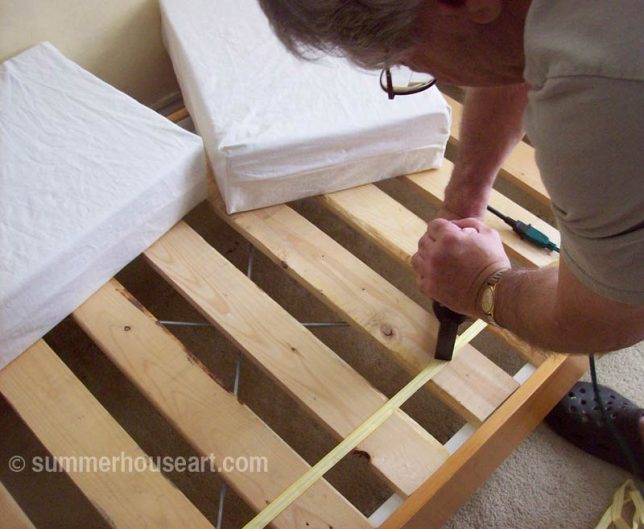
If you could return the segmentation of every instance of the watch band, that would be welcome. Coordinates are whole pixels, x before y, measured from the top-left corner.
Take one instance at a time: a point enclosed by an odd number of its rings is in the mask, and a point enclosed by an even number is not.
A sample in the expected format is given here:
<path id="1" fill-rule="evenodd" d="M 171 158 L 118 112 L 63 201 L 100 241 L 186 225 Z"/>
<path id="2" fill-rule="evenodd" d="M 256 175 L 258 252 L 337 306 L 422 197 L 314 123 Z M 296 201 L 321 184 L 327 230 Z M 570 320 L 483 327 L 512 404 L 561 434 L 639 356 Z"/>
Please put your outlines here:
<path id="1" fill-rule="evenodd" d="M 482 310 L 486 317 L 487 322 L 496 326 L 500 326 L 499 325 L 495 318 L 496 299 L 495 301 L 496 288 L 501 278 L 510 268 L 503 268 L 490 275 L 481 288 L 477 301 L 478 305 Z M 489 290 L 491 298 L 491 307 L 486 311 L 482 304 L 483 298 L 487 290 Z"/>

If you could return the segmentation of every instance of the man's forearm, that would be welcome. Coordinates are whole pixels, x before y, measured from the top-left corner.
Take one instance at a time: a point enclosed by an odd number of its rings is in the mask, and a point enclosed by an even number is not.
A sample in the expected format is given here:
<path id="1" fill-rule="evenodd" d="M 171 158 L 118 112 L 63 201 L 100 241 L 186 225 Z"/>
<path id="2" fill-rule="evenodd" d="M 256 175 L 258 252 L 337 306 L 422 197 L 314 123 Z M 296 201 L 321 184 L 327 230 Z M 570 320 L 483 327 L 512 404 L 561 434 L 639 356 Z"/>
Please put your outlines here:
<path id="1" fill-rule="evenodd" d="M 600 317 L 579 307 L 574 310 L 568 309 L 558 301 L 559 272 L 557 267 L 547 267 L 536 270 L 512 270 L 505 273 L 497 287 L 495 298 L 495 318 L 498 323 L 526 341 L 547 350 L 570 353 L 584 353 L 605 352 L 623 348 L 637 341 L 637 335 L 630 336 L 629 330 L 621 329 L 618 322 L 611 322 L 609 317 Z"/>
<path id="2" fill-rule="evenodd" d="M 494 316 L 498 323 L 530 343 L 550 350 L 559 351 L 566 348 L 559 341 L 564 338 L 554 316 L 558 276 L 556 267 L 549 267 L 536 270 L 511 270 L 505 273 L 496 288 Z"/>
<path id="3" fill-rule="evenodd" d="M 523 136 L 524 132 L 522 123 L 523 115 L 527 102 L 528 85 L 523 84 L 498 87 L 468 89 L 466 96 L 463 119 L 461 125 L 458 152 L 452 177 L 446 191 L 445 208 L 461 217 L 480 217 L 484 212 L 495 177 L 504 160 Z"/>

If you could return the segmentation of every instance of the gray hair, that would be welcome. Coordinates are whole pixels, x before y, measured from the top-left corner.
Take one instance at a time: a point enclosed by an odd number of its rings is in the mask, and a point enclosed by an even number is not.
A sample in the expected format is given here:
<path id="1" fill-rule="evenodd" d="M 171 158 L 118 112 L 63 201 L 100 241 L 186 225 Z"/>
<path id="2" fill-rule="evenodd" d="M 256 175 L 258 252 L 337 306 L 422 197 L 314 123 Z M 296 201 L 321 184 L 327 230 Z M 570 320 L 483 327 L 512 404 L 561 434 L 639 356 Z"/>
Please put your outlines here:
<path id="1" fill-rule="evenodd" d="M 260 6 L 268 18 L 275 33 L 288 50 L 297 56 L 306 59 L 314 58 L 316 52 L 345 57 L 362 68 L 374 69 L 398 63 L 405 54 L 413 48 L 417 41 L 415 26 L 423 0 L 259 0 Z"/>

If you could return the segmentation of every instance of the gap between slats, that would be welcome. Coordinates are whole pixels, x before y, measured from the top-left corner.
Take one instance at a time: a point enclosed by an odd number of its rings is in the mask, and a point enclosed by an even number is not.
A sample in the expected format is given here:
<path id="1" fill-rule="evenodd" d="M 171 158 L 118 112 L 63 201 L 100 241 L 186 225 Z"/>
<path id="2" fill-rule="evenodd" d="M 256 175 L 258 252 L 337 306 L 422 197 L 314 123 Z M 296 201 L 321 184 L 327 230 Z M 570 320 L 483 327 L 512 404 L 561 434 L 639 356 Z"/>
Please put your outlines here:
<path id="1" fill-rule="evenodd" d="M 410 372 L 415 373 L 431 362 L 436 340 L 437 323 L 435 317 L 418 305 L 318 228 L 291 208 L 283 205 L 231 215 L 227 215 L 215 188 L 211 184 L 211 204 L 220 216 L 324 303 L 380 344 Z M 458 356 L 444 366 L 441 372 L 430 381 L 428 388 L 466 420 L 477 425 L 486 419 L 517 387 L 511 377 L 471 346 L 467 344 Z"/>
<path id="2" fill-rule="evenodd" d="M 132 461 L 142 458 L 150 462 L 149 458 L 91 394 L 44 341 L 40 340 L 0 372 L 0 392 L 54 457 L 75 458 L 77 462 L 129 457 Z M 213 527 L 177 488 L 159 472 L 148 468 L 141 472 L 86 472 L 72 466 L 67 473 L 74 482 L 100 513 L 113 527 L 120 529 L 150 527 L 161 529 L 177 529 L 187 527 L 204 529 Z"/>
<path id="3" fill-rule="evenodd" d="M 145 252 L 146 257 L 155 269 L 165 278 L 212 323 L 325 425 L 336 437 L 344 438 L 385 402 L 385 397 L 290 315 L 182 221 Z M 447 455 L 443 446 L 402 411 L 398 412 L 358 447 L 368 454 L 373 467 L 398 491 L 405 495 L 409 494 L 446 459 Z"/>
<path id="4" fill-rule="evenodd" d="M 230 461 L 267 461 L 261 472 L 241 472 L 235 467 L 231 470 L 221 469 L 222 477 L 254 510 L 259 511 L 309 468 L 308 464 L 246 406 L 221 386 L 179 340 L 168 331 L 116 280 L 111 280 L 72 314 L 75 320 L 108 357 L 202 456 L 214 455 L 217 466 L 222 466 L 226 457 Z M 321 480 L 297 502 L 274 521 L 275 527 L 281 529 L 344 527 L 368 528 L 366 520 L 347 500 L 325 481 Z"/>

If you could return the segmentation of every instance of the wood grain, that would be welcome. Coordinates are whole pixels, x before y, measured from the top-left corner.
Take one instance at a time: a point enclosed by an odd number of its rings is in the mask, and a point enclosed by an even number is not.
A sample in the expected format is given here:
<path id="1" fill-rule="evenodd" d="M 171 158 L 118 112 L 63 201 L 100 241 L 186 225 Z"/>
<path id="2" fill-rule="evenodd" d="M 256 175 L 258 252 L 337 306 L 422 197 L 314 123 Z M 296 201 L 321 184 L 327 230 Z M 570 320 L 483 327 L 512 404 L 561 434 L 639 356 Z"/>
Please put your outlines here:
<path id="1" fill-rule="evenodd" d="M 189 301 L 242 350 L 287 390 L 338 437 L 344 438 L 387 400 L 352 368 L 299 323 L 198 235 L 186 223 L 179 223 L 144 253 L 150 263 Z M 399 492 L 408 495 L 447 458 L 446 449 L 403 412 L 399 411 L 358 448 L 367 453 L 374 468 Z"/>
<path id="2" fill-rule="evenodd" d="M 114 471 L 85 471 L 99 469 L 91 466 L 102 460 L 109 463 L 113 458 L 133 461 L 150 459 L 72 373 L 42 339 L 31 347 L 0 372 L 0 391 L 15 410 L 53 456 L 75 458 L 76 469 L 72 465 L 67 473 L 74 482 L 111 526 L 118 528 L 182 529 L 186 527 L 204 529 L 213 527 L 175 486 L 156 470 L 128 471 L 129 467 L 118 465 Z M 91 465 L 84 470 L 81 464 Z"/>
<path id="3" fill-rule="evenodd" d="M 374 185 L 367 185 L 337 192 L 322 196 L 320 200 L 324 205 L 402 264 L 411 268 L 411 258 L 417 250 L 418 241 L 426 229 L 426 223 L 417 216 Z M 505 246 L 510 254 L 525 265 L 530 267 L 557 264 L 557 257 L 543 250 L 537 249 L 519 239 L 517 235 L 489 212 L 485 221 L 500 232 Z M 451 172 L 451 163 L 445 160 L 442 168 L 413 175 L 401 177 L 410 181 L 437 205 L 442 204 L 442 193 Z M 560 237 L 556 230 L 496 192 L 492 193 L 491 203 L 532 223 L 558 242 Z M 539 366 L 545 357 L 544 352 L 527 344 L 504 329 L 491 326 L 487 329 L 514 347 L 527 361 Z M 478 366 L 474 372 L 481 372 Z"/>
<path id="4" fill-rule="evenodd" d="M 35 527 L 11 495 L 4 485 L 0 481 L 0 528 L 7 529 L 35 529 Z"/>
<path id="5" fill-rule="evenodd" d="M 310 222 L 288 206 L 282 205 L 227 216 L 220 198 L 211 190 L 211 203 L 219 214 L 245 237 L 324 303 L 361 331 L 377 341 L 402 365 L 414 374 L 433 360 L 438 325 L 435 316 L 421 307 Z M 427 387 L 470 423 L 480 424 L 519 386 L 513 379 L 468 344 L 461 353 L 443 367 L 440 373 L 431 380 Z M 401 214 L 399 219 L 407 219 Z"/>
<path id="6" fill-rule="evenodd" d="M 224 461 L 245 463 L 255 461 L 256 469 L 244 472 L 245 466 L 221 467 L 221 476 L 254 510 L 259 511 L 308 469 L 309 465 L 245 405 L 221 386 L 188 350 L 148 312 L 115 280 L 111 280 L 74 312 L 74 318 L 104 352 L 146 397 L 202 456 L 213 455 L 218 466 L 223 466 Z M 274 527 L 281 529 L 327 529 L 331 527 L 368 529 L 367 519 L 324 480 L 320 481 L 275 520 Z"/>

